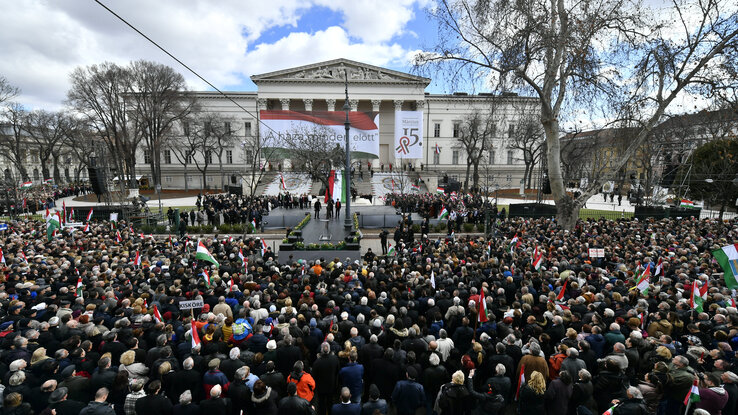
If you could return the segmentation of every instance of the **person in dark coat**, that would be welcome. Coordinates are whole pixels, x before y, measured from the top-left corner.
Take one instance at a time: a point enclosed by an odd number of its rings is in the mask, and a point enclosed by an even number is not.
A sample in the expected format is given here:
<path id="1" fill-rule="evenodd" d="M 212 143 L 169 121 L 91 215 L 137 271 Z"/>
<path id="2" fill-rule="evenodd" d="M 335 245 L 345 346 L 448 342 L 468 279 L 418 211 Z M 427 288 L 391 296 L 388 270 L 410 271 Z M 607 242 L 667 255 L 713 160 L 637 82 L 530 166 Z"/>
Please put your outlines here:
<path id="1" fill-rule="evenodd" d="M 571 397 L 568 410 L 570 415 L 576 415 L 578 407 L 582 406 L 594 413 L 597 411 L 597 406 L 593 396 L 594 391 L 594 387 L 592 383 L 592 377 L 589 371 L 583 369 L 579 371 L 578 381 L 573 384 Z"/>
<path id="2" fill-rule="evenodd" d="M 735 414 L 738 402 L 738 375 L 732 372 L 725 372 L 721 375 L 721 379 L 723 383 L 723 387 L 727 392 L 729 397 L 728 401 L 722 411 L 725 414 Z"/>
<path id="3" fill-rule="evenodd" d="M 107 400 L 109 391 L 105 388 L 101 388 L 97 390 L 95 395 L 95 399 L 88 404 L 85 408 L 80 411 L 79 415 L 115 415 L 115 412 L 111 404 L 106 401 Z M 139 412 L 137 409 L 137 413 L 147 413 L 145 412 Z"/>
<path id="4" fill-rule="evenodd" d="M 190 391 L 186 391 L 179 396 L 179 403 L 173 407 L 172 415 L 199 415 L 201 414 L 199 405 L 192 403 L 192 395 Z"/>
<path id="5" fill-rule="evenodd" d="M 397 382 L 392 393 L 392 399 L 395 405 L 397 411 L 397 415 L 414 415 L 416 410 L 424 405 L 425 399 L 425 392 L 423 386 L 416 381 L 417 376 L 417 372 L 411 365 L 406 372 L 406 379 Z"/>
<path id="6" fill-rule="evenodd" d="M 251 398 L 252 411 L 253 415 L 277 415 L 277 403 L 280 397 L 273 389 L 269 387 L 261 380 L 257 380 L 254 385 L 254 386 Z"/>
<path id="7" fill-rule="evenodd" d="M 262 374 L 260 378 L 265 384 L 273 389 L 277 393 L 282 396 L 285 395 L 285 391 L 286 381 L 284 376 L 277 370 L 274 362 L 270 360 L 266 364 L 266 373 Z M 319 385 L 320 380 L 316 379 L 316 385 Z M 315 373 L 315 367 L 313 367 L 313 373 Z M 319 386 L 315 387 L 319 389 Z"/>
<path id="8" fill-rule="evenodd" d="M 172 413 L 173 406 L 171 401 L 166 397 L 158 393 L 161 391 L 161 381 L 155 380 L 150 382 L 146 389 L 147 391 L 147 395 L 136 400 L 135 409 L 137 414 L 148 414 L 167 415 Z"/>
<path id="9" fill-rule="evenodd" d="M 242 367 L 237 369 L 234 375 L 234 380 L 230 385 L 228 391 L 228 396 L 231 400 L 232 412 L 233 415 L 239 415 L 243 410 L 243 413 L 247 413 L 250 407 L 251 397 L 251 390 L 246 383 L 247 371 L 247 367 Z"/>
<path id="10" fill-rule="evenodd" d="M 356 352 L 354 351 L 349 353 L 349 363 L 339 370 L 339 377 L 343 386 L 347 387 L 350 391 L 351 399 L 352 402 L 357 404 L 361 402 L 361 398 L 363 391 L 364 366 L 357 363 L 358 356 Z"/>
<path id="11" fill-rule="evenodd" d="M 324 415 L 328 412 L 332 405 L 338 388 L 338 374 L 340 365 L 338 357 L 330 351 L 330 344 L 323 342 L 320 347 L 320 353 L 312 368 L 312 373 L 316 382 L 317 408 L 318 415 Z"/>
<path id="12" fill-rule="evenodd" d="M 366 403 L 363 404 L 361 412 L 361 415 L 374 415 L 376 410 L 381 415 L 387 415 L 389 411 L 389 408 L 386 400 L 382 399 L 381 400 L 379 388 L 373 384 L 369 388 L 369 398 Z"/>
<path id="13" fill-rule="evenodd" d="M 400 381 L 402 374 L 402 370 L 399 364 L 394 361 L 394 350 L 391 348 L 386 348 L 383 358 L 373 360 L 370 366 L 372 367 L 370 383 L 376 384 L 380 391 L 381 397 L 384 399 L 389 400 L 398 381 Z"/>
<path id="14" fill-rule="evenodd" d="M 297 395 L 297 386 L 294 382 L 287 385 L 287 392 L 288 396 L 283 398 L 279 402 L 277 415 L 315 415 L 315 410 L 307 400 L 302 398 Z"/>
<path id="15" fill-rule="evenodd" d="M 77 415 L 85 408 L 85 404 L 81 402 L 68 399 L 68 390 L 64 387 L 59 387 L 50 394 L 48 407 L 54 410 L 57 415 Z"/>
<path id="16" fill-rule="evenodd" d="M 466 377 L 463 371 L 459 370 L 452 375 L 452 381 L 442 386 L 440 390 L 434 407 L 435 411 L 442 415 L 469 415 L 473 407 L 474 400 L 469 398 L 471 395 L 466 385 Z"/>
<path id="17" fill-rule="evenodd" d="M 204 398 L 202 383 L 203 374 L 194 369 L 194 359 L 191 357 L 185 359 L 182 365 L 184 370 L 178 371 L 176 375 L 172 380 L 172 390 L 176 398 L 189 389 L 192 394 L 193 401 L 198 402 Z"/>
<path id="18" fill-rule="evenodd" d="M 0 410 L 0 414 L 5 415 L 32 415 L 33 411 L 30 404 L 26 402 L 23 402 L 23 398 L 21 394 L 16 392 L 12 392 L 4 395 L 3 400 L 3 406 Z"/>
<path id="19" fill-rule="evenodd" d="M 650 413 L 643 400 L 642 394 L 638 388 L 634 387 L 629 387 L 626 392 L 627 398 L 622 401 L 615 400 L 612 402 L 617 403 L 612 415 L 648 415 Z M 709 412 L 712 414 L 720 414 L 715 412 Z"/>
<path id="20" fill-rule="evenodd" d="M 617 364 L 614 360 L 607 359 L 605 363 L 605 369 L 600 372 L 594 384 L 594 398 L 597 404 L 598 412 L 602 413 L 611 407 L 613 399 L 624 399 L 626 387 L 628 381 L 625 375 L 621 373 Z"/>
<path id="21" fill-rule="evenodd" d="M 426 405 L 429 411 L 431 409 L 442 386 L 447 383 L 450 379 L 448 372 L 444 366 L 440 365 L 440 358 L 436 353 L 429 355 L 429 359 L 430 366 L 423 371 L 421 382 L 424 387 L 426 395 Z"/>
<path id="22" fill-rule="evenodd" d="M 511 402 L 511 397 L 512 383 L 508 375 L 507 377 L 506 366 L 500 363 L 499 362 L 495 368 L 495 376 L 491 377 L 486 380 L 486 384 L 492 385 L 494 393 L 499 394 L 502 396 L 506 403 Z"/>
<path id="23" fill-rule="evenodd" d="M 340 399 L 340 403 L 334 404 L 331 409 L 331 415 L 360 415 L 362 409 L 359 403 L 352 402 L 353 400 L 349 387 L 343 387 L 341 391 Z"/>
<path id="24" fill-rule="evenodd" d="M 530 380 L 521 386 L 519 400 L 519 415 L 538 415 L 545 414 L 545 398 L 546 386 L 545 379 L 542 373 L 537 371 L 531 372 Z"/>
<path id="25" fill-rule="evenodd" d="M 91 386 L 93 390 L 97 390 L 103 387 L 108 388 L 106 389 L 111 390 L 117 374 L 115 371 L 111 370 L 111 359 L 106 357 L 102 357 L 98 362 L 98 368 L 97 372 L 92 375 L 91 380 Z"/>
<path id="26" fill-rule="evenodd" d="M 230 399 L 222 396 L 223 388 L 219 385 L 215 385 L 210 391 L 210 399 L 201 401 L 200 405 L 201 413 L 209 415 L 232 415 L 232 404 Z"/>
<path id="27" fill-rule="evenodd" d="M 573 390 L 571 377 L 567 371 L 563 371 L 559 373 L 559 378 L 555 379 L 549 384 L 545 394 L 547 411 L 546 415 L 566 415 L 568 411 L 568 406 Z"/>

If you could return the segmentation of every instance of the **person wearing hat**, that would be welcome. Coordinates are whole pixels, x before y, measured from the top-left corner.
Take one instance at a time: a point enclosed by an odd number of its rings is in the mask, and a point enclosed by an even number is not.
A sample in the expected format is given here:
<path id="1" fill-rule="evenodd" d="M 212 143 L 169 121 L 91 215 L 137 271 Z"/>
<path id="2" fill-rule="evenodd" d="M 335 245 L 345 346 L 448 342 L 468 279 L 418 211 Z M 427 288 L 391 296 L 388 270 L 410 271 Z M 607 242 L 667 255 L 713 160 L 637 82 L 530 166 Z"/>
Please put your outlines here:
<path id="1" fill-rule="evenodd" d="M 87 406 L 82 402 L 68 399 L 68 389 L 65 387 L 59 387 L 51 393 L 48 399 L 48 407 L 50 410 L 54 410 L 56 415 L 77 415 Z"/>
<path id="2" fill-rule="evenodd" d="M 83 402 L 88 402 L 92 396 L 93 392 L 89 378 L 82 376 L 76 376 L 76 365 L 73 364 L 66 367 L 61 373 L 61 379 L 64 379 L 59 383 L 58 388 L 64 387 L 68 392 L 68 399 Z"/>
<path id="3" fill-rule="evenodd" d="M 414 415 L 417 409 L 425 405 L 425 392 L 423 386 L 416 380 L 418 376 L 417 370 L 412 366 L 408 366 L 406 370 L 406 379 L 398 381 L 392 393 L 392 400 L 394 403 L 397 411 L 397 415 Z"/>
<path id="4" fill-rule="evenodd" d="M 215 385 L 219 385 L 227 388 L 229 381 L 225 374 L 219 370 L 219 367 L 221 362 L 219 358 L 214 358 L 209 361 L 208 366 L 208 371 L 204 374 L 203 379 L 203 385 L 206 396 L 210 393 L 210 389 L 212 389 Z"/>

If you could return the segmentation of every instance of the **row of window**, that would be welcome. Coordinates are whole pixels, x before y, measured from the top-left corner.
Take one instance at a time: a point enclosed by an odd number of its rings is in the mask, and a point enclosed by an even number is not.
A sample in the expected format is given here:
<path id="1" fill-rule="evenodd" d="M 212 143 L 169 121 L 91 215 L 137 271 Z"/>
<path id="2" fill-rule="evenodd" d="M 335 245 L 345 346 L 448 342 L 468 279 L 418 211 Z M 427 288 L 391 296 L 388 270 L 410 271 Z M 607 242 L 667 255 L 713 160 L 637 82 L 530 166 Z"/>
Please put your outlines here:
<path id="1" fill-rule="evenodd" d="M 461 123 L 457 121 L 453 123 L 452 137 L 457 138 L 461 136 Z M 433 137 L 437 138 L 441 137 L 441 122 L 435 122 L 433 130 Z M 511 138 L 515 135 L 515 127 L 513 123 L 508 126 L 508 137 Z M 496 132 L 496 126 L 492 124 L 491 129 L 491 135 L 494 136 Z"/>
<path id="2" fill-rule="evenodd" d="M 252 122 L 244 122 L 244 136 L 248 137 L 252 136 Z M 226 135 L 230 135 L 234 132 L 231 122 L 224 122 L 224 132 Z M 182 122 L 182 127 L 184 135 L 189 136 L 191 131 L 189 122 L 184 121 L 186 122 Z M 207 132 L 213 132 L 213 127 L 210 122 L 204 122 L 204 130 Z"/>
<path id="3" fill-rule="evenodd" d="M 172 155 L 171 150 L 163 150 L 163 160 L 164 164 L 172 164 Z M 225 150 L 225 164 L 233 164 L 233 150 Z M 206 150 L 205 154 L 205 158 L 208 164 L 212 164 L 214 159 L 212 152 Z M 144 163 L 147 164 L 151 163 L 151 154 L 149 150 L 144 150 Z M 192 155 L 186 157 L 186 164 L 192 164 L 193 160 Z M 246 155 L 247 160 L 250 159 L 249 152 L 247 152 Z"/>
<path id="4" fill-rule="evenodd" d="M 460 160 L 461 150 L 455 149 L 452 152 L 452 160 L 451 164 L 456 165 L 460 164 Z M 495 164 L 496 158 L 496 154 L 494 150 L 490 150 L 488 154 L 488 164 Z M 510 165 L 514 164 L 514 153 L 512 150 L 508 150 L 506 164 Z M 440 165 L 440 154 L 433 152 L 433 164 Z"/>

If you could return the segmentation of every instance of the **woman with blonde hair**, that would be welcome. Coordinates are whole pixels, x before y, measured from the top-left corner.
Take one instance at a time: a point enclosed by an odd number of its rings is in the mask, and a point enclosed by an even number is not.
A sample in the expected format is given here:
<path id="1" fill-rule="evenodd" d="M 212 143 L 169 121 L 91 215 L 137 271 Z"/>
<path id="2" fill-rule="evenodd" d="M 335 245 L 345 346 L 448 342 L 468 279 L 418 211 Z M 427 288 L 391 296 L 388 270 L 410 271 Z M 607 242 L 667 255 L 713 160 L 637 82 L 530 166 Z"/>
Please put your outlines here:
<path id="1" fill-rule="evenodd" d="M 546 382 L 543 374 L 538 371 L 533 371 L 529 379 L 520 387 L 519 406 L 519 415 L 538 415 L 545 414 L 545 402 Z"/>
<path id="2" fill-rule="evenodd" d="M 135 350 L 128 350 L 121 355 L 118 371 L 124 371 L 128 372 L 130 381 L 141 380 L 145 383 L 148 381 L 148 377 L 149 369 L 143 364 L 135 361 Z"/>

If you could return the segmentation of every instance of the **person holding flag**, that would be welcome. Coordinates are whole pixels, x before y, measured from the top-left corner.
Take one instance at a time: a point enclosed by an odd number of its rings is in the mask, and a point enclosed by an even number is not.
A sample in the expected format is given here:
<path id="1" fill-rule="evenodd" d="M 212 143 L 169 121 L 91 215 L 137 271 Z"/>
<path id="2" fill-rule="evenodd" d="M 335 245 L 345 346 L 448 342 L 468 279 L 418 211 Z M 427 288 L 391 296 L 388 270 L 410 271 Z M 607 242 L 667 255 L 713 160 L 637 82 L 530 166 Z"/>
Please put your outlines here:
<path id="1" fill-rule="evenodd" d="M 209 262 L 217 267 L 219 266 L 218 261 L 213 257 L 205 246 L 201 239 L 198 242 L 195 258 L 200 261 L 204 261 Z"/>

